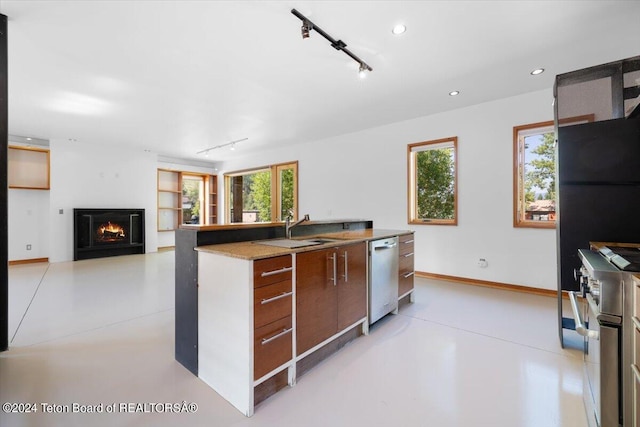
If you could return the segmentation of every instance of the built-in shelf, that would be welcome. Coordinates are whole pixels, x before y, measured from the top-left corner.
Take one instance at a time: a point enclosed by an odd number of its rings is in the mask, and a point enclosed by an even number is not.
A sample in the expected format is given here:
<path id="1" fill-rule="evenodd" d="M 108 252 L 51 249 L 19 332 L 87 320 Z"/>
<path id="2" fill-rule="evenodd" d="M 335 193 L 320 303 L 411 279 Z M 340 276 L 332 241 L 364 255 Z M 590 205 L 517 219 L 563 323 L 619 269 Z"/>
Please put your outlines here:
<path id="1" fill-rule="evenodd" d="M 217 182 L 217 176 L 211 175 L 208 180 L 208 191 L 207 189 L 208 197 L 208 201 L 207 218 L 208 220 L 207 224 L 218 224 L 217 207 L 217 198 L 218 196 L 217 191 L 218 187 Z"/>
<path id="2" fill-rule="evenodd" d="M 181 187 L 181 172 L 177 171 L 158 169 L 157 188 L 157 200 L 158 212 L 157 231 L 171 231 L 177 229 L 180 223 L 182 207 L 182 202 L 181 198 L 182 194 Z"/>
<path id="3" fill-rule="evenodd" d="M 183 175 L 190 179 L 196 176 L 204 181 L 204 194 L 200 203 L 202 207 L 200 214 L 201 225 L 217 224 L 217 196 L 218 192 L 217 181 L 218 176 L 163 169 L 158 169 L 157 188 L 157 206 L 158 216 L 157 227 L 158 231 L 171 231 L 176 230 L 187 216 L 186 209 L 183 205 Z"/>
<path id="4" fill-rule="evenodd" d="M 13 146 L 9 146 L 7 151 L 8 159 L 8 188 L 19 189 L 46 190 L 50 190 L 50 153 L 48 149 L 29 147 Z"/>

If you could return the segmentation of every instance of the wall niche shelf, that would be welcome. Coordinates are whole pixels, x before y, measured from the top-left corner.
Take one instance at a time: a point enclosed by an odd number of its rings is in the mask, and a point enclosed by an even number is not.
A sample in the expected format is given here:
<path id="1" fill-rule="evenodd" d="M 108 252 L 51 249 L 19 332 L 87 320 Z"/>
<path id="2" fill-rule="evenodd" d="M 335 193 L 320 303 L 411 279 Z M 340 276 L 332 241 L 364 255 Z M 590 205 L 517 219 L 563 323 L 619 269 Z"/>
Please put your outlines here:
<path id="1" fill-rule="evenodd" d="M 181 174 L 179 171 L 174 171 L 162 169 L 158 169 L 157 188 L 157 198 L 158 214 L 157 231 L 172 231 L 178 228 L 181 218 L 182 207 Z"/>
<path id="2" fill-rule="evenodd" d="M 50 153 L 48 149 L 40 148 L 16 146 L 9 146 L 7 151 L 8 159 L 8 185 L 11 189 L 50 190 Z"/>

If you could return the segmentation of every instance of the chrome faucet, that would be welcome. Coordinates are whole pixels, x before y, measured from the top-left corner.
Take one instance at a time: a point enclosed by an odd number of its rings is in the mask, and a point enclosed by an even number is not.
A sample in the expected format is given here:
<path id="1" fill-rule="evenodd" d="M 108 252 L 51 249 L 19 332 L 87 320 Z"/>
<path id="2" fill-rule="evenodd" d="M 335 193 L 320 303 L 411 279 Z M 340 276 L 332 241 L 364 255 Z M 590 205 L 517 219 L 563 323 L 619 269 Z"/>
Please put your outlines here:
<path id="1" fill-rule="evenodd" d="M 288 216 L 285 220 L 285 234 L 287 239 L 291 239 L 291 229 L 305 221 L 309 221 L 310 219 L 308 214 L 306 214 L 302 219 L 293 223 L 290 222 L 290 218 Z"/>

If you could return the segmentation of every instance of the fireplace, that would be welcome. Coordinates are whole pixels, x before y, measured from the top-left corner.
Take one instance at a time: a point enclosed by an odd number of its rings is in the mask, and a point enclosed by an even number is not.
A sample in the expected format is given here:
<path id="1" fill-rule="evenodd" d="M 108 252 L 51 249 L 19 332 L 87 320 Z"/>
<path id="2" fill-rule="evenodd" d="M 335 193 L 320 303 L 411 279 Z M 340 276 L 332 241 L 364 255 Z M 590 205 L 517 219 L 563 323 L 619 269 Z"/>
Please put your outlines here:
<path id="1" fill-rule="evenodd" d="M 144 224 L 144 209 L 74 209 L 74 260 L 78 260 L 113 256 L 145 253 Z"/>

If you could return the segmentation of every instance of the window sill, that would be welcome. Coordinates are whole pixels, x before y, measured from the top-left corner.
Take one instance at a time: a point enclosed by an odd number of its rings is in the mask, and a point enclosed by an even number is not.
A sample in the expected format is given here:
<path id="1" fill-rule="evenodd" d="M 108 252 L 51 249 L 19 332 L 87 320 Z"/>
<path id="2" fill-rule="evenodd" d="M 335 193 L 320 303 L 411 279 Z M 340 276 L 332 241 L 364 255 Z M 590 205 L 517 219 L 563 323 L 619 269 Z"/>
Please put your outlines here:
<path id="1" fill-rule="evenodd" d="M 540 221 L 521 221 L 513 223 L 514 228 L 524 228 L 547 229 L 556 229 L 556 221 L 548 221 L 544 222 Z"/>
<path id="2" fill-rule="evenodd" d="M 419 219 L 413 219 L 408 221 L 408 224 L 421 225 L 442 225 L 457 226 L 457 219 L 451 220 L 428 219 L 421 220 Z"/>

